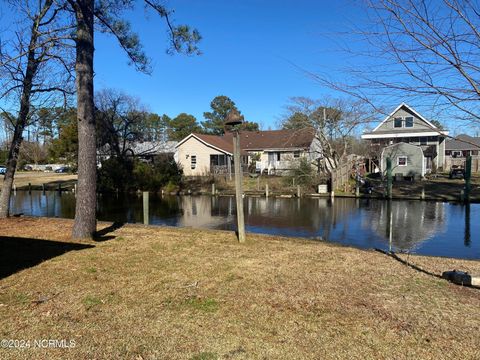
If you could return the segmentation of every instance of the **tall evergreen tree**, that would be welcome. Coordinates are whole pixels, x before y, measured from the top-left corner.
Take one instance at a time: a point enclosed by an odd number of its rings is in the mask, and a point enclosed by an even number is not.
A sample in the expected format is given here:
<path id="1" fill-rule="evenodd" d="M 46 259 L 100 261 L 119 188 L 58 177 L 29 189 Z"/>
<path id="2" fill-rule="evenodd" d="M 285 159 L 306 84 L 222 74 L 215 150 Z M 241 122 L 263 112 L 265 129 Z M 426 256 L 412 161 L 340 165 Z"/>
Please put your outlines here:
<path id="1" fill-rule="evenodd" d="M 230 111 L 234 109 L 240 112 L 233 101 L 227 96 L 222 95 L 214 98 L 210 105 L 211 111 L 203 113 L 205 120 L 202 125 L 206 133 L 216 135 L 220 135 L 224 133 L 224 123 L 227 115 Z"/>

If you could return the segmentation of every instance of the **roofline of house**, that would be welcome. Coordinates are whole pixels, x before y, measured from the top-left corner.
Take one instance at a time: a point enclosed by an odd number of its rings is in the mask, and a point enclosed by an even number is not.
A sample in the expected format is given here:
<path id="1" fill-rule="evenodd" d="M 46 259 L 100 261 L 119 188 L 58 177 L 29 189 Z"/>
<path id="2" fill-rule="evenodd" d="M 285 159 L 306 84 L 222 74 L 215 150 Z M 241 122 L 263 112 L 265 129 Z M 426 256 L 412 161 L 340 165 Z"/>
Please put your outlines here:
<path id="1" fill-rule="evenodd" d="M 368 139 L 389 138 L 398 138 L 409 137 L 420 136 L 418 137 L 427 136 L 437 136 L 442 135 L 447 136 L 449 132 L 447 131 L 433 131 L 431 132 L 427 132 L 397 133 L 393 133 L 373 134 L 375 133 L 362 134 L 361 137 L 363 139 Z"/>
<path id="2" fill-rule="evenodd" d="M 294 151 L 305 150 L 309 148 L 308 146 L 306 147 L 298 147 L 272 148 L 245 148 L 241 150 L 248 151 L 263 151 L 267 152 L 286 151 Z"/>
<path id="3" fill-rule="evenodd" d="M 378 128 L 395 114 L 398 110 L 404 106 L 405 107 L 412 112 L 419 118 L 425 122 L 433 129 L 437 129 L 438 128 L 429 121 L 423 117 L 423 116 L 410 106 L 404 102 L 403 102 L 388 115 L 378 126 L 374 128 L 372 132 L 375 132 Z"/>
<path id="4" fill-rule="evenodd" d="M 205 141 L 194 134 L 192 133 L 179 142 L 175 147 L 176 148 L 178 147 L 192 137 L 193 137 L 205 145 L 228 155 L 232 155 L 233 154 L 225 150 L 219 148 Z"/>

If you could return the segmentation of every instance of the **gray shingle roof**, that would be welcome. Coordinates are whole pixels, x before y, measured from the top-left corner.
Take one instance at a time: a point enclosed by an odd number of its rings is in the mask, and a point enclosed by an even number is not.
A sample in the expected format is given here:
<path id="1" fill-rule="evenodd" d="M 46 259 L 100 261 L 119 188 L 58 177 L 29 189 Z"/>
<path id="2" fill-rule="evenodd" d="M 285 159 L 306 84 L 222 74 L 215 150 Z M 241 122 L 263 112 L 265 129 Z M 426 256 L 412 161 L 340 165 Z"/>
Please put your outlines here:
<path id="1" fill-rule="evenodd" d="M 472 137 L 468 135 L 464 134 L 460 134 L 455 140 L 450 138 L 446 140 L 445 150 L 480 150 L 480 137 Z"/>

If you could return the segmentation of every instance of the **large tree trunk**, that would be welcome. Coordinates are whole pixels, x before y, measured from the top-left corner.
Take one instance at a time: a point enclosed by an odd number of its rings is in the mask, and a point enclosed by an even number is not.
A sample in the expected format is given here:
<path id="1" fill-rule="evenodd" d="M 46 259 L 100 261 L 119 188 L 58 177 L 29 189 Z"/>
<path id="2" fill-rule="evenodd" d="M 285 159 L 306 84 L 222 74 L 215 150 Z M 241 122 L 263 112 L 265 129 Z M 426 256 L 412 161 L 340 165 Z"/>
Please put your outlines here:
<path id="1" fill-rule="evenodd" d="M 77 25 L 76 54 L 76 76 L 77 98 L 78 145 L 78 180 L 74 227 L 72 235 L 75 238 L 91 238 L 96 230 L 96 135 L 94 109 L 93 68 L 94 46 L 94 31 L 93 24 L 94 0 L 77 0 L 74 7 L 76 15 Z"/>

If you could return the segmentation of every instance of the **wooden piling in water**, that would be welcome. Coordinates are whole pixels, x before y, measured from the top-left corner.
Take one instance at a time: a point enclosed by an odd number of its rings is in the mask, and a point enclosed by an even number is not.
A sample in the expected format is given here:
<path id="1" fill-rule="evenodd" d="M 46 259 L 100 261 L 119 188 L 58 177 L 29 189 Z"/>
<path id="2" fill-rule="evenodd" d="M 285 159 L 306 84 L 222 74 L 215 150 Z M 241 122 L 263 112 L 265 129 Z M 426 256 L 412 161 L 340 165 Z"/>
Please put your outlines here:
<path id="1" fill-rule="evenodd" d="M 146 225 L 150 224 L 149 223 L 149 192 L 143 192 L 143 223 Z"/>
<path id="2" fill-rule="evenodd" d="M 265 186 L 265 194 L 268 199 L 269 196 L 269 187 L 267 183 Z"/>
<path id="3" fill-rule="evenodd" d="M 301 190 L 300 185 L 297 185 L 297 197 L 300 198 L 301 196 Z"/>
<path id="4" fill-rule="evenodd" d="M 212 183 L 212 195 L 216 195 L 215 183 Z"/>
<path id="5" fill-rule="evenodd" d="M 31 189 L 32 191 L 31 187 L 31 183 L 28 183 L 28 193 L 31 194 Z"/>

